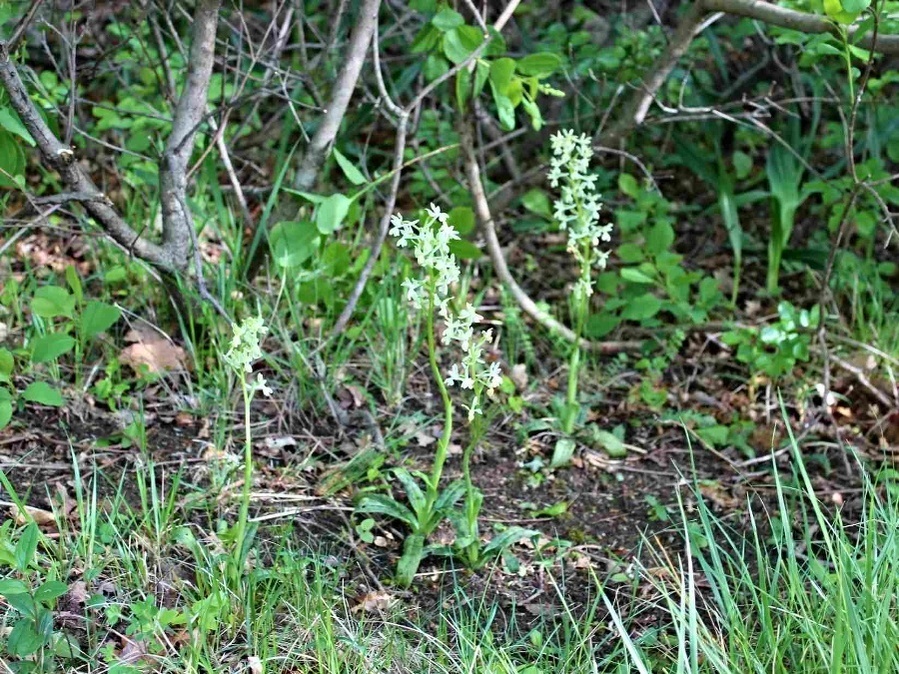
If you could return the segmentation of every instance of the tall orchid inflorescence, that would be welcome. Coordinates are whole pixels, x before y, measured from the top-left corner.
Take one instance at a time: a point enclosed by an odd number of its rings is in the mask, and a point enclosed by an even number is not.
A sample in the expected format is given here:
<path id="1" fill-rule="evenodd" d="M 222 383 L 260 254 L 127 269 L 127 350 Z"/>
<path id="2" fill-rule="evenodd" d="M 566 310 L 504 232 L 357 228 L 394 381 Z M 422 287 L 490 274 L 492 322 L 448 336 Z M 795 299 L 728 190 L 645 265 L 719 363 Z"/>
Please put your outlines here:
<path id="1" fill-rule="evenodd" d="M 592 140 L 585 134 L 577 135 L 571 130 L 562 130 L 551 136 L 552 158 L 548 178 L 552 187 L 560 189 L 560 198 L 554 202 L 554 216 L 561 230 L 566 231 L 568 236 L 568 249 L 578 263 L 579 275 L 572 292 L 571 306 L 576 342 L 570 358 L 567 397 L 561 428 L 567 433 L 572 433 L 579 408 L 577 397 L 577 386 L 580 357 L 580 342 L 589 314 L 590 298 L 593 293 L 593 272 L 606 266 L 610 252 L 600 248 L 601 243 L 608 243 L 611 239 L 612 224 L 600 224 L 602 206 L 601 197 L 596 188 L 597 175 L 590 173 L 590 162 L 593 156 Z"/>
<path id="2" fill-rule="evenodd" d="M 233 326 L 233 334 L 228 351 L 224 354 L 223 359 L 235 372 L 241 375 L 252 373 L 252 364 L 262 358 L 261 341 L 267 332 L 263 319 L 258 316 L 252 316 Z M 271 396 L 272 392 L 262 375 L 257 373 L 255 380 L 246 383 L 254 392 L 259 391 L 267 396 Z"/>
<path id="3" fill-rule="evenodd" d="M 552 157 L 548 178 L 553 189 L 561 186 L 560 197 L 554 203 L 554 217 L 560 228 L 568 233 L 568 249 L 578 262 L 581 272 L 575 290 L 576 294 L 586 297 L 592 296 L 592 268 L 605 269 L 610 252 L 599 248 L 601 242 L 610 242 L 612 225 L 599 223 L 602 207 L 601 196 L 596 190 L 597 175 L 589 173 L 589 165 L 594 153 L 591 139 L 586 134 L 576 135 L 571 129 L 559 131 L 551 137 Z"/>
<path id="4" fill-rule="evenodd" d="M 223 355 L 223 359 L 239 379 L 244 403 L 244 471 L 240 510 L 234 533 L 235 546 L 233 560 L 238 573 L 242 572 L 242 562 L 246 553 L 249 507 L 253 472 L 251 424 L 251 403 L 254 395 L 257 391 L 271 397 L 272 392 L 262 375 L 258 373 L 252 381 L 246 376 L 252 373 L 252 364 L 263 357 L 262 340 L 267 331 L 263 319 L 259 316 L 250 316 L 240 323 L 232 325 L 233 333 L 229 348 Z"/>
<path id="5" fill-rule="evenodd" d="M 403 283 L 407 299 L 414 308 L 428 311 L 430 315 L 439 315 L 445 325 L 441 341 L 444 346 L 457 345 L 462 353 L 461 361 L 453 363 L 443 383 L 448 386 L 459 384 L 461 388 L 471 390 L 473 397 L 470 405 L 466 405 L 469 421 L 482 412 L 480 402 L 484 392 L 491 393 L 502 381 L 499 362 L 494 362 L 486 366 L 483 355 L 485 346 L 492 341 L 492 330 L 475 333 L 474 325 L 483 320 L 470 302 L 455 315 L 450 306 L 452 286 L 460 279 L 460 268 L 449 247 L 450 242 L 460 237 L 448 221 L 448 215 L 432 203 L 426 211 L 427 217 L 423 225 L 417 220 L 408 221 L 398 214 L 392 216 L 390 234 L 397 238 L 397 247 L 411 249 L 419 266 L 425 271 L 424 278 L 407 278 Z"/>
<path id="6" fill-rule="evenodd" d="M 453 427 L 453 403 L 447 388 L 456 384 L 471 392 L 471 402 L 466 406 L 472 437 L 479 437 L 475 430 L 482 420 L 481 398 L 500 385 L 502 380 L 499 364 L 495 362 L 487 366 L 484 361 L 484 348 L 493 339 L 491 330 L 476 332 L 474 325 L 482 320 L 470 303 L 456 313 L 451 306 L 451 294 L 461 275 L 457 261 L 450 249 L 450 243 L 460 237 L 448 221 L 448 215 L 432 204 L 426 211 L 425 221 L 406 220 L 400 215 L 392 216 L 390 234 L 397 238 L 397 247 L 410 249 L 423 272 L 420 276 L 407 278 L 403 284 L 405 295 L 412 306 L 423 313 L 431 371 L 440 394 L 444 410 L 443 433 L 438 441 L 429 475 L 417 471 L 414 475 L 400 466 L 393 471 L 406 491 L 408 505 L 385 495 L 372 494 L 363 497 L 357 505 L 357 512 L 386 514 L 406 523 L 411 530 L 404 543 L 403 553 L 397 565 L 397 583 L 406 586 L 410 584 L 422 560 L 429 552 L 425 542 L 447 516 L 452 520 L 458 535 L 453 549 L 473 564 L 481 558 L 481 543 L 477 525 L 478 513 L 484 497 L 471 480 L 470 464 L 476 441 L 471 441 L 463 453 L 463 478 L 460 489 L 455 485 L 441 490 L 441 480 Z M 441 340 L 444 346 L 456 345 L 463 355 L 451 367 L 447 376 L 442 373 L 438 362 L 435 324 L 439 316 L 445 325 Z M 456 516 L 451 514 L 463 493 L 465 498 L 463 511 Z M 418 484 L 424 482 L 424 491 Z"/>

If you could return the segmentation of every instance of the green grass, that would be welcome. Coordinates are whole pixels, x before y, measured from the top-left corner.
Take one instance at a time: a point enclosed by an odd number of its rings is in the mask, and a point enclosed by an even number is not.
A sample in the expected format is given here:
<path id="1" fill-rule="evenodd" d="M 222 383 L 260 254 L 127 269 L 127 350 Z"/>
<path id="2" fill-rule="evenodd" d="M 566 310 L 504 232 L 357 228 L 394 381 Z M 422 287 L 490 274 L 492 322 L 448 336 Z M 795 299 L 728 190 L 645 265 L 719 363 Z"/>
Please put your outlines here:
<path id="1" fill-rule="evenodd" d="M 899 507 L 891 491 L 865 477 L 860 514 L 852 521 L 844 520 L 834 502 L 826 503 L 827 494 L 817 493 L 794 440 L 792 445 L 794 473 L 788 484 L 776 476 L 776 511 L 751 514 L 748 536 L 739 533 L 712 513 L 709 506 L 700 498 L 690 519 L 681 500 L 684 539 L 694 556 L 672 560 L 670 553 L 655 560 L 668 569 L 667 578 L 649 574 L 675 635 L 664 664 L 658 661 L 658 653 L 634 643 L 626 632 L 621 633 L 635 668 L 649 667 L 648 671 L 737 673 L 803 672 L 818 673 L 899 671 L 899 653 L 894 646 L 899 635 L 899 610 L 895 601 L 899 568 Z"/>
<path id="2" fill-rule="evenodd" d="M 687 482 L 680 497 L 683 551 L 648 546 L 638 563 L 634 585 L 609 585 L 606 578 L 594 577 L 594 602 L 576 611 L 560 591 L 554 600 L 561 607 L 555 617 L 535 620 L 465 592 L 459 584 L 449 583 L 438 613 L 415 612 L 415 600 L 385 590 L 382 611 L 359 611 L 346 560 L 300 545 L 305 536 L 284 525 L 259 531 L 254 549 L 238 579 L 226 572 L 231 554 L 219 536 L 225 511 L 220 505 L 188 509 L 192 487 L 178 475 L 165 476 L 147 460 L 112 483 L 97 470 L 83 476 L 74 464 L 75 505 L 68 518 L 59 516 L 59 536 L 39 544 L 36 561 L 25 573 L 4 569 L 4 576 L 22 579 L 34 587 L 53 577 L 76 587 L 83 580 L 90 595 L 82 629 L 59 628 L 79 643 L 80 655 L 58 663 L 74 671 L 134 672 L 118 660 L 128 638 L 157 672 L 244 671 L 257 657 L 266 672 L 354 673 L 395 672 L 529 674 L 599 672 L 713 672 L 722 674 L 784 672 L 882 672 L 899 670 L 899 612 L 895 600 L 899 569 L 899 506 L 884 485 L 865 480 L 858 521 L 844 520 L 831 502 L 825 507 L 793 443 L 794 473 L 791 479 L 777 479 L 773 512 L 755 512 L 742 534 L 716 515 Z M 24 529 L 5 529 L 4 550 L 14 549 Z M 657 617 L 652 628 L 636 628 L 634 619 L 648 611 Z M 0 627 L 12 625 L 17 615 L 7 605 Z M 4 672 L 23 662 L 7 654 Z"/>

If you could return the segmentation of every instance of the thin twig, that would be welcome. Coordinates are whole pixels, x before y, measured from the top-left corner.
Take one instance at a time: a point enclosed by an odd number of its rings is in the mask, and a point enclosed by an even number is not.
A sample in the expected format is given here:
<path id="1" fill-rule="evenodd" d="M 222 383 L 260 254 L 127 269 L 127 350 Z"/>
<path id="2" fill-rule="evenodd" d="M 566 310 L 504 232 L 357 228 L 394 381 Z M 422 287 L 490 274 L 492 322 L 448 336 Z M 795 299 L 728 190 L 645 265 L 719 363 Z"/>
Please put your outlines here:
<path id="1" fill-rule="evenodd" d="M 342 122 L 360 74 L 377 22 L 380 0 L 364 0 L 360 8 L 357 22 L 350 39 L 346 59 L 335 83 L 332 97 L 315 133 L 312 138 L 293 181 L 293 188 L 299 190 L 307 190 L 312 187 Z"/>
<path id="2" fill-rule="evenodd" d="M 578 339 L 573 331 L 538 306 L 517 283 L 508 268 L 495 231 L 495 226 L 481 178 L 481 171 L 474 148 L 473 131 L 470 124 L 464 124 L 460 136 L 464 163 L 476 214 L 480 223 L 486 246 L 498 278 L 508 289 L 522 310 L 550 331 L 570 342 L 574 342 Z M 604 353 L 614 353 L 639 349 L 643 342 L 591 342 L 582 338 L 579 342 L 583 348 Z"/>
<path id="3" fill-rule="evenodd" d="M 435 88 L 454 75 L 475 62 L 490 43 L 490 34 L 485 32 L 484 41 L 468 57 L 423 88 L 408 105 L 401 109 L 391 99 L 380 74 L 379 47 L 377 37 L 373 42 L 376 77 L 381 95 L 387 105 L 397 116 L 397 126 L 393 167 L 394 174 L 384 211 L 376 238 L 371 247 L 370 255 L 357 280 L 344 308 L 331 331 L 331 337 L 342 333 L 351 317 L 377 261 L 388 234 L 390 221 L 396 201 L 403 165 L 403 155 L 405 151 L 408 121 L 424 100 Z M 494 26 L 498 32 L 511 16 L 521 0 L 511 0 Z"/>

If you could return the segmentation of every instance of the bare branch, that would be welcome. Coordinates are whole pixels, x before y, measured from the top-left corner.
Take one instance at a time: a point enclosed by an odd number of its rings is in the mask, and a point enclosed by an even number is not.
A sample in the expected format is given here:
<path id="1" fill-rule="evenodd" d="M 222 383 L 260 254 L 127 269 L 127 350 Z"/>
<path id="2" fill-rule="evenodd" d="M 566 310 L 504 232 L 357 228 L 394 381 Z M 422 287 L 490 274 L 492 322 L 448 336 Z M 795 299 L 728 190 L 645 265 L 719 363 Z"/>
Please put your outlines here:
<path id="1" fill-rule="evenodd" d="M 312 187 L 326 157 L 327 153 L 337 134 L 355 88 L 376 26 L 380 0 L 364 0 L 359 12 L 357 22 L 350 39 L 346 59 L 335 83 L 332 98 L 318 128 L 311 140 L 293 182 L 293 188 L 306 191 Z"/>
<path id="2" fill-rule="evenodd" d="M 670 39 L 666 50 L 656 61 L 652 69 L 644 78 L 642 85 L 627 99 L 622 110 L 618 114 L 615 123 L 601 135 L 601 144 L 613 146 L 625 137 L 636 127 L 641 125 L 657 92 L 662 86 L 681 57 L 686 53 L 706 15 L 702 0 L 700 0 L 691 7 Z"/>
<path id="3" fill-rule="evenodd" d="M 220 0 L 199 0 L 194 17 L 187 81 L 175 111 L 171 133 L 168 139 L 160 168 L 160 196 L 163 226 L 163 244 L 173 256 L 174 267 L 179 270 L 186 268 L 191 244 L 191 219 L 185 210 L 187 186 L 187 169 L 197 131 L 205 116 L 209 83 L 214 63 L 216 30 L 220 5 Z"/>
<path id="4" fill-rule="evenodd" d="M 43 3 L 43 0 L 34 0 L 31 6 L 23 17 L 18 22 L 7 44 L 10 50 L 14 50 L 17 46 L 22 37 L 34 19 L 39 9 Z"/>
<path id="5" fill-rule="evenodd" d="M 644 79 L 642 85 L 634 91 L 617 117 L 617 122 L 601 134 L 601 144 L 613 145 L 622 140 L 636 127 L 642 124 L 656 95 L 679 60 L 686 52 L 695 37 L 708 25 L 707 20 L 709 14 L 722 13 L 756 20 L 765 23 L 810 34 L 840 34 L 839 25 L 824 16 L 792 10 L 763 0 L 696 0 L 686 13 L 669 42 L 665 51 Z M 885 54 L 899 54 L 899 35 L 882 36 L 875 33 L 862 36 L 857 44 L 866 49 Z M 848 39 L 853 40 L 858 30 L 858 26 L 850 26 L 847 30 Z"/>
<path id="6" fill-rule="evenodd" d="M 83 195 L 80 199 L 88 213 L 95 218 L 118 244 L 142 258 L 161 267 L 173 267 L 174 260 L 166 249 L 142 237 L 121 218 L 108 198 L 94 183 L 87 173 L 76 160 L 74 152 L 57 138 L 46 124 L 29 97 L 24 84 L 15 65 L 11 62 L 7 44 L 0 41 L 0 80 L 8 95 L 12 106 L 35 141 L 45 164 L 58 172 L 69 191 Z"/>

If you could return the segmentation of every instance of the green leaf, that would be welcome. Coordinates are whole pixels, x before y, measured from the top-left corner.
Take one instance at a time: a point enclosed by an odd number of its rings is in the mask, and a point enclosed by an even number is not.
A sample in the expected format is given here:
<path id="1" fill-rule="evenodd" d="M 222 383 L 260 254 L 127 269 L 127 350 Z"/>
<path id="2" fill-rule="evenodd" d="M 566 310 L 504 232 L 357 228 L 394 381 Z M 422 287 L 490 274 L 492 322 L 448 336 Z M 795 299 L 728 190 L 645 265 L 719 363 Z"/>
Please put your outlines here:
<path id="1" fill-rule="evenodd" d="M 490 69 L 488 65 L 481 61 L 477 61 L 475 72 L 475 79 L 473 92 L 473 96 L 476 97 L 481 94 L 489 78 L 489 73 Z"/>
<path id="2" fill-rule="evenodd" d="M 655 284 L 655 279 L 654 279 L 638 269 L 630 267 L 620 268 L 620 275 L 622 279 L 635 283 L 642 284 Z"/>
<path id="3" fill-rule="evenodd" d="M 455 78 L 455 88 L 457 104 L 460 111 L 465 111 L 467 103 L 470 97 L 471 91 L 471 75 L 468 69 L 462 69 L 457 74 Z"/>
<path id="4" fill-rule="evenodd" d="M 468 259 L 470 260 L 479 259 L 484 253 L 472 242 L 465 240 L 454 240 L 449 243 L 449 251 L 459 259 Z"/>
<path id="5" fill-rule="evenodd" d="M 424 556 L 424 550 L 425 536 L 415 533 L 407 537 L 404 544 L 403 554 L 400 559 L 397 566 L 397 583 L 403 587 L 407 587 L 411 584 Z"/>
<path id="6" fill-rule="evenodd" d="M 465 20 L 461 14 L 449 8 L 444 8 L 434 16 L 431 22 L 436 28 L 444 32 L 465 25 Z"/>
<path id="7" fill-rule="evenodd" d="M 506 57 L 495 60 L 491 63 L 489 76 L 491 82 L 501 94 L 508 95 L 508 89 L 515 70 L 515 60 Z"/>
<path id="8" fill-rule="evenodd" d="M 341 226 L 349 210 L 353 200 L 342 194 L 336 193 L 323 199 L 316 209 L 316 225 L 320 233 L 324 235 L 332 234 Z"/>
<path id="9" fill-rule="evenodd" d="M 459 480 L 452 483 L 441 492 L 435 502 L 434 508 L 436 512 L 440 513 L 453 507 L 466 492 L 465 483 Z"/>
<path id="10" fill-rule="evenodd" d="M 83 302 L 83 289 L 81 281 L 76 270 L 73 265 L 67 265 L 65 271 L 65 278 L 75 297 L 77 302 Z"/>
<path id="11" fill-rule="evenodd" d="M 15 550 L 16 567 L 19 572 L 26 572 L 33 561 L 36 553 L 39 537 L 39 531 L 36 523 L 32 521 L 22 530 L 19 540 L 16 545 Z"/>
<path id="12" fill-rule="evenodd" d="M 544 78 L 551 75 L 562 67 L 563 61 L 559 55 L 549 52 L 543 52 L 526 56 L 516 61 L 516 68 L 518 72 L 525 76 L 531 76 L 539 78 Z"/>
<path id="13" fill-rule="evenodd" d="M 462 237 L 472 233 L 475 228 L 475 216 L 473 211 L 470 207 L 464 206 L 457 206 L 450 210 L 448 214 L 448 222 Z"/>
<path id="14" fill-rule="evenodd" d="M 407 469 L 401 468 L 394 468 L 394 474 L 402 484 L 407 497 L 411 506 L 417 517 L 419 523 L 427 521 L 430 517 L 430 513 L 425 512 L 425 508 L 427 500 L 419 485 Z"/>
<path id="15" fill-rule="evenodd" d="M 9 597 L 7 596 L 18 594 L 27 594 L 29 590 L 28 586 L 22 581 L 15 579 L 4 579 L 0 581 L 0 596 Z"/>
<path id="16" fill-rule="evenodd" d="M 11 655 L 19 657 L 26 657 L 34 654 L 40 649 L 43 644 L 43 639 L 35 632 L 32 620 L 23 618 L 16 623 L 7 638 L 6 649 Z"/>
<path id="17" fill-rule="evenodd" d="M 34 597 L 35 600 L 46 604 L 63 595 L 68 591 L 68 586 L 63 582 L 56 580 L 45 581 L 35 592 Z"/>
<path id="18" fill-rule="evenodd" d="M 655 223 L 648 231 L 646 237 L 646 245 L 648 252 L 653 255 L 658 255 L 672 246 L 675 238 L 674 230 L 670 223 L 661 219 Z"/>
<path id="19" fill-rule="evenodd" d="M 526 529 L 518 526 L 514 526 L 508 528 L 498 535 L 493 537 L 489 543 L 483 549 L 482 554 L 485 556 L 493 554 L 498 554 L 510 546 L 524 539 L 539 535 L 540 532 L 532 529 Z"/>
<path id="20" fill-rule="evenodd" d="M 470 53 L 462 43 L 461 39 L 457 30 L 453 29 L 443 35 L 443 53 L 453 64 L 457 65 L 465 61 L 468 57 Z"/>
<path id="21" fill-rule="evenodd" d="M 695 429 L 695 433 L 705 442 L 713 446 L 722 446 L 726 444 L 728 440 L 730 432 L 728 426 L 717 424 L 709 427 Z"/>
<path id="22" fill-rule="evenodd" d="M 627 196 L 636 199 L 640 192 L 640 187 L 635 177 L 627 173 L 619 174 L 618 182 L 619 190 Z"/>
<path id="23" fill-rule="evenodd" d="M 535 131 L 539 131 L 543 127 L 544 121 L 539 108 L 536 103 L 524 97 L 521 102 L 522 108 L 530 118 Z"/>
<path id="24" fill-rule="evenodd" d="M 621 315 L 624 320 L 644 320 L 655 316 L 661 308 L 662 304 L 661 300 L 650 293 L 646 293 L 637 297 L 630 299 L 622 311 Z"/>
<path id="25" fill-rule="evenodd" d="M 23 150 L 12 134 L 0 127 L 0 168 L 5 172 L 0 174 L 0 187 L 5 188 L 24 188 L 24 179 L 25 159 Z"/>
<path id="26" fill-rule="evenodd" d="M 624 458 L 627 454 L 627 450 L 622 440 L 612 433 L 601 429 L 597 429 L 593 431 L 593 438 L 597 445 L 603 449 L 608 454 L 610 458 Z"/>
<path id="27" fill-rule="evenodd" d="M 33 619 L 37 616 L 38 606 L 31 595 L 30 591 L 23 593 L 11 593 L 5 597 L 7 603 L 22 615 Z"/>
<path id="28" fill-rule="evenodd" d="M 286 221 L 277 223 L 271 230 L 269 237 L 269 243 L 273 258 L 276 264 L 283 268 L 295 268 L 301 265 L 315 253 L 319 240 L 319 231 L 312 221 Z"/>
<path id="29" fill-rule="evenodd" d="M 745 178 L 750 174 L 753 165 L 752 158 L 747 154 L 741 151 L 737 151 L 733 153 L 732 161 L 736 178 L 741 180 Z"/>
<path id="30" fill-rule="evenodd" d="M 54 407 L 60 407 L 64 405 L 65 401 L 59 391 L 42 381 L 34 381 L 21 394 L 22 398 L 27 401 Z"/>
<path id="31" fill-rule="evenodd" d="M 359 186 L 367 183 L 368 181 L 359 169 L 335 147 L 333 150 L 334 157 L 345 176 L 353 185 Z"/>
<path id="32" fill-rule="evenodd" d="M 430 82 L 434 81 L 443 76 L 449 71 L 450 67 L 446 58 L 437 53 L 431 53 L 426 58 L 423 66 L 422 71 L 426 81 Z"/>
<path id="33" fill-rule="evenodd" d="M 6 348 L 0 348 L 0 382 L 10 382 L 11 377 L 14 366 L 14 358 L 12 353 Z"/>
<path id="34" fill-rule="evenodd" d="M 11 420 L 13 411 L 12 401 L 8 400 L 0 400 L 0 429 L 5 428 Z M 6 389 L 0 389 L 1 391 Z"/>
<path id="35" fill-rule="evenodd" d="M 620 323 L 620 318 L 614 314 L 607 311 L 602 313 L 594 314 L 589 317 L 586 327 L 586 336 L 595 339 L 602 338 L 614 330 Z"/>
<path id="36" fill-rule="evenodd" d="M 121 311 L 118 307 L 99 301 L 89 301 L 85 307 L 81 317 L 82 331 L 82 337 L 85 339 L 91 339 L 104 332 L 117 322 L 121 316 Z"/>
<path id="37" fill-rule="evenodd" d="M 552 216 L 551 206 L 549 198 L 545 192 L 537 188 L 532 188 L 521 197 L 522 204 L 528 211 L 548 218 Z"/>
<path id="38" fill-rule="evenodd" d="M 441 33 L 433 24 L 426 24 L 416 36 L 409 47 L 411 54 L 424 53 L 432 50 L 438 43 L 440 39 Z"/>
<path id="39" fill-rule="evenodd" d="M 57 286 L 42 286 L 35 291 L 31 304 L 32 311 L 41 318 L 72 317 L 76 299 L 64 288 Z"/>
<path id="40" fill-rule="evenodd" d="M 0 127 L 19 137 L 31 146 L 35 146 L 35 142 L 31 135 L 11 108 L 4 107 L 0 109 Z"/>
<path id="41" fill-rule="evenodd" d="M 356 507 L 356 512 L 364 514 L 382 514 L 399 520 L 407 524 L 413 531 L 417 529 L 418 521 L 414 514 L 405 506 L 394 499 L 382 494 L 370 494 L 362 497 Z"/>
<path id="42" fill-rule="evenodd" d="M 459 26 L 444 33 L 443 40 L 443 53 L 450 61 L 457 65 L 465 61 L 483 42 L 483 34 L 475 28 L 471 26 Z"/>
<path id="43" fill-rule="evenodd" d="M 617 252 L 619 260 L 623 263 L 628 264 L 641 262 L 644 260 L 645 256 L 643 247 L 633 243 L 627 243 L 620 245 Z"/>
<path id="44" fill-rule="evenodd" d="M 494 88 L 492 88 L 494 100 L 496 104 L 499 121 L 503 129 L 508 131 L 515 128 L 515 120 L 514 107 L 511 100 L 506 96 L 500 93 Z"/>
<path id="45" fill-rule="evenodd" d="M 570 461 L 576 448 L 576 444 L 574 440 L 570 438 L 559 438 L 555 444 L 550 466 L 552 468 L 558 468 L 567 465 Z"/>
<path id="46" fill-rule="evenodd" d="M 36 338 L 32 343 L 32 350 L 31 359 L 33 363 L 43 363 L 52 361 L 68 352 L 72 350 L 75 345 L 75 339 L 66 334 L 53 332 Z"/>

